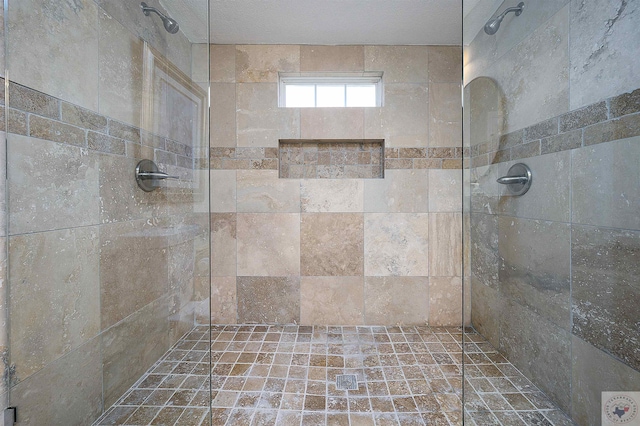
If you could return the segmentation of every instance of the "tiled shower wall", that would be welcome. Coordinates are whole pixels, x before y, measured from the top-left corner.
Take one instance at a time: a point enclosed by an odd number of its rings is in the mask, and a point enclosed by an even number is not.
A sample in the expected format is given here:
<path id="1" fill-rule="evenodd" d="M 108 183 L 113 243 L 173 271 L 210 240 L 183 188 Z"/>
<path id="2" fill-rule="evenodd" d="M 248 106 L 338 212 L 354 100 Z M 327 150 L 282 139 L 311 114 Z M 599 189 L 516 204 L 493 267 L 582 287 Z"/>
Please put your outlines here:
<path id="1" fill-rule="evenodd" d="M 204 126 L 203 119 L 185 111 L 170 108 L 182 99 L 170 87 L 159 84 L 166 73 L 187 84 L 191 73 L 190 42 L 181 34 L 169 36 L 159 21 L 144 16 L 135 2 L 79 0 L 74 2 L 23 0 L 9 2 L 7 68 L 12 79 L 2 106 L 3 130 L 8 127 L 8 213 L 9 281 L 5 287 L 9 294 L 11 351 L 2 359 L 10 365 L 11 404 L 18 407 L 19 424 L 90 424 L 181 336 L 193 326 L 197 300 L 208 296 L 208 264 L 198 269 L 196 258 L 208 259 L 208 215 L 198 213 L 193 205 L 207 200 L 208 188 L 196 169 L 201 165 L 198 132 L 191 122 Z M 181 176 L 181 181 L 149 195 L 138 189 L 132 174 L 140 158 L 155 158 L 162 169 Z M 143 63 L 151 64 L 152 54 L 156 73 L 153 82 L 143 71 Z M 159 7 L 157 0 L 149 5 Z"/>
<path id="2" fill-rule="evenodd" d="M 211 45 L 211 138 L 212 320 L 217 323 L 293 323 L 323 325 L 396 324 L 458 325 L 461 321 L 461 177 L 460 48 L 442 46 L 365 46 Z M 278 139 L 384 139 L 386 149 L 384 179 L 349 178 L 336 172 L 335 179 L 282 179 L 278 177 Z M 277 72 L 383 71 L 384 104 L 383 108 L 279 108 L 277 100 Z"/>
<path id="3" fill-rule="evenodd" d="M 528 6 L 520 17 L 506 18 L 495 37 L 480 31 L 465 51 L 465 139 L 471 143 L 471 195 L 472 324 L 504 353 L 506 357 L 581 425 L 600 424 L 600 391 L 640 391 L 639 314 L 640 294 L 638 289 L 640 237 L 638 175 L 640 156 L 640 95 L 637 72 L 640 61 L 640 5 L 623 1 L 571 1 L 540 1 Z M 527 163 L 533 171 L 533 186 L 525 196 L 512 198 L 495 180 L 517 162 Z M 499 9 L 512 5 L 505 2 Z"/>

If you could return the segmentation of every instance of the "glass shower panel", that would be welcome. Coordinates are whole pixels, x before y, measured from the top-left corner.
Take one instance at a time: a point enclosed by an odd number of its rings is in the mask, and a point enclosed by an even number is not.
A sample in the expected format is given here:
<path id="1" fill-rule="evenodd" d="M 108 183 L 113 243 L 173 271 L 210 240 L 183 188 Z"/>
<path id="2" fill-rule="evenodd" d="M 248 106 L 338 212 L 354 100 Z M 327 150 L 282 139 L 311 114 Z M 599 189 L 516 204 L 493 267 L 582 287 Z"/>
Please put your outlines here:
<path id="1" fill-rule="evenodd" d="M 515 423 L 596 425 L 630 421 L 630 410 L 615 412 L 621 397 L 640 402 L 640 326 L 637 253 L 640 249 L 640 173 L 637 166 L 640 160 L 640 90 L 637 79 L 640 5 L 623 2 L 526 1 L 521 13 L 507 13 L 496 31 L 485 31 L 483 25 L 519 3 L 483 0 L 464 3 L 464 140 L 469 153 L 468 174 L 464 187 L 467 249 L 471 260 L 465 276 L 465 290 L 470 296 L 471 325 L 466 348 L 488 344 L 496 355 L 487 358 L 465 357 L 465 419 L 471 424 Z M 532 173 L 530 190 L 519 196 L 503 177 L 516 178 L 526 175 L 512 167 L 522 162 Z"/>
<path id="2" fill-rule="evenodd" d="M 192 34 L 208 34 L 206 19 L 202 28 L 185 27 L 171 35 L 157 13 L 145 16 L 138 2 L 80 0 L 73 2 L 58 0 L 8 0 L 6 14 L 6 79 L 7 177 L 9 353 L 5 360 L 10 394 L 9 403 L 17 407 L 20 424 L 89 425 L 123 398 L 132 395 L 130 388 L 153 367 L 160 364 L 165 353 L 190 332 L 201 334 L 202 357 L 179 368 L 209 365 L 208 350 L 209 294 L 208 50 L 200 47 L 209 40 L 195 40 Z M 158 168 L 138 178 L 153 190 L 147 193 L 137 185 L 135 171 L 141 160 L 151 160 Z M 167 17 L 171 14 L 159 1 L 146 2 Z M 108 412 L 112 417 L 135 415 L 134 409 Z M 160 417 L 168 415 L 159 408 L 147 410 Z"/>

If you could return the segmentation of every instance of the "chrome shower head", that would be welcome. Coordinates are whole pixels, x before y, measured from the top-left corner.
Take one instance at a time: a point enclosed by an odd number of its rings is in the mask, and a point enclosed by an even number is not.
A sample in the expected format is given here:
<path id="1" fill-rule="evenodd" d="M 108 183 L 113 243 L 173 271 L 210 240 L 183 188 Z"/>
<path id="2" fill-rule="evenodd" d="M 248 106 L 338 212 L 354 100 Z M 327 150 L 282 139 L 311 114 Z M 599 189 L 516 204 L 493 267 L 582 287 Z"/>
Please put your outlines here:
<path id="1" fill-rule="evenodd" d="M 173 19 L 165 15 L 157 10 L 156 8 L 150 7 L 144 2 L 141 2 L 140 6 L 143 12 L 147 16 L 149 16 L 151 12 L 155 13 L 162 19 L 164 27 L 169 33 L 174 34 L 179 31 L 179 26 L 177 22 Z"/>
<path id="2" fill-rule="evenodd" d="M 524 2 L 520 2 L 516 7 L 507 8 L 504 12 L 494 18 L 491 19 L 485 24 L 484 29 L 485 33 L 489 35 L 494 35 L 498 30 L 502 21 L 506 15 L 510 12 L 514 12 L 516 16 L 519 16 L 522 12 L 524 8 Z"/>

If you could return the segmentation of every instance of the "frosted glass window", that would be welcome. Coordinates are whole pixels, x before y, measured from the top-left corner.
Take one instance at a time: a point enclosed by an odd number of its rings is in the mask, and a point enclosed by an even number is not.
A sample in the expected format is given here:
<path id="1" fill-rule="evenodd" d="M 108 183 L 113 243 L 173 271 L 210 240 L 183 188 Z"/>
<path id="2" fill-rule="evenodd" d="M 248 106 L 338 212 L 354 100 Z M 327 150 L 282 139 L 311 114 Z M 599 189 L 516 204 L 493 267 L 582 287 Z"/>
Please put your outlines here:
<path id="1" fill-rule="evenodd" d="M 316 107 L 345 107 L 345 85 L 332 86 L 326 85 L 317 85 L 316 88 Z"/>
<path id="2" fill-rule="evenodd" d="M 376 107 L 376 85 L 346 85 L 346 107 Z"/>
<path id="3" fill-rule="evenodd" d="M 279 73 L 279 99 L 278 103 L 280 107 L 301 108 L 336 107 L 382 107 L 382 72 L 364 72 L 357 73 Z"/>
<path id="4" fill-rule="evenodd" d="M 286 99 L 288 107 L 315 107 L 315 85 L 286 85 Z"/>

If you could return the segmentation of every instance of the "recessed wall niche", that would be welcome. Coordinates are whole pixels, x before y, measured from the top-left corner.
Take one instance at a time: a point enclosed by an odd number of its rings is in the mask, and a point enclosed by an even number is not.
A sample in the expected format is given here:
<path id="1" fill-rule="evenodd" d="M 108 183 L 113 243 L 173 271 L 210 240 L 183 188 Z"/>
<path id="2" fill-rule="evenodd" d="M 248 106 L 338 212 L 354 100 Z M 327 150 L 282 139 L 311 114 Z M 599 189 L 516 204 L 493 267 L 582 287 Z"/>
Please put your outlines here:
<path id="1" fill-rule="evenodd" d="M 380 179 L 384 177 L 384 139 L 280 139 L 279 144 L 279 177 L 295 179 L 301 178 L 320 179 L 363 178 L 368 179 Z"/>

